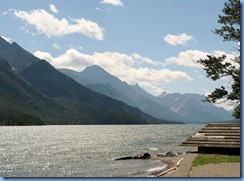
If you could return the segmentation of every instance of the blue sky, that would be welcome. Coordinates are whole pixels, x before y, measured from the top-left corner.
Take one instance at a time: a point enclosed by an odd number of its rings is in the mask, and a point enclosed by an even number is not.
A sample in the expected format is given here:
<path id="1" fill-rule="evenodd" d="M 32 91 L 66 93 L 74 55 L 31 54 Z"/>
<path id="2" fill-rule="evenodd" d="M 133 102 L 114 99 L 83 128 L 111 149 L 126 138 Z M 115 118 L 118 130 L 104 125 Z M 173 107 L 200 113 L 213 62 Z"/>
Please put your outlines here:
<path id="1" fill-rule="evenodd" d="M 235 54 L 236 45 L 228 42 L 223 42 L 222 38 L 212 32 L 215 28 L 219 28 L 218 19 L 218 15 L 222 14 L 225 0 L 103 0 L 72 0 L 68 1 L 60 0 L 37 0 L 33 1 L 29 0 L 7 1 L 0 0 L 0 21 L 3 26 L 0 30 L 0 35 L 11 42 L 16 42 L 25 49 L 37 56 L 46 60 L 57 68 L 67 68 L 80 71 L 86 67 L 95 64 L 100 66 L 112 74 L 132 85 L 137 83 L 143 88 L 153 95 L 159 95 L 162 91 L 184 93 L 196 93 L 205 94 L 214 90 L 214 88 L 224 84 L 230 84 L 229 80 L 224 79 L 216 82 L 207 79 L 204 70 L 196 61 L 200 58 L 204 58 L 208 54 L 220 55 L 227 54 L 231 59 Z"/>

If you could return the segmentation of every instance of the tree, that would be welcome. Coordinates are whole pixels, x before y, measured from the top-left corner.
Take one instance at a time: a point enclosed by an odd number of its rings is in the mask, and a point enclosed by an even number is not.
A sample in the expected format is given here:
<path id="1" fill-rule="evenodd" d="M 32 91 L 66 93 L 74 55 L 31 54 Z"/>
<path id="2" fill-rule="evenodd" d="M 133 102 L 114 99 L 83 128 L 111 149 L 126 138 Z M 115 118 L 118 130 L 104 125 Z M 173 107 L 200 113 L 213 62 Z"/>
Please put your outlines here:
<path id="1" fill-rule="evenodd" d="M 238 55 L 234 59 L 228 60 L 226 54 L 219 57 L 216 57 L 212 55 L 208 55 L 206 59 L 200 59 L 198 62 L 202 64 L 207 74 L 207 77 L 212 79 L 214 81 L 218 80 L 224 77 L 232 78 L 232 82 L 230 86 L 222 86 L 219 88 L 217 88 L 205 99 L 209 102 L 216 103 L 220 100 L 225 101 L 231 101 L 234 106 L 234 111 L 233 116 L 236 118 L 240 118 L 240 5 L 240 0 L 229 0 L 225 4 L 223 10 L 224 16 L 219 15 L 218 23 L 222 24 L 222 27 L 219 29 L 215 29 L 214 33 L 223 37 L 223 41 L 231 41 L 237 43 L 237 49 Z"/>

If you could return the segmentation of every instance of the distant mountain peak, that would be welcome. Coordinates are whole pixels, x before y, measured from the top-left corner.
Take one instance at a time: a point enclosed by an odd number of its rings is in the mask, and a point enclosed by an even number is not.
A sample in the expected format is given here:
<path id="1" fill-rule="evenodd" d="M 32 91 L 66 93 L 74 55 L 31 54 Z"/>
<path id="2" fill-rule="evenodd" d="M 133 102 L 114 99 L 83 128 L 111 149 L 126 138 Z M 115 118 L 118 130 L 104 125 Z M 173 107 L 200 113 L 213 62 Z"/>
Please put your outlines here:
<path id="1" fill-rule="evenodd" d="M 0 37 L 0 46 L 12 46 L 10 45 L 21 47 L 19 48 L 24 49 L 20 46 L 15 42 L 9 43 L 11 42 L 6 41 L 1 35 Z"/>
<path id="2" fill-rule="evenodd" d="M 15 42 L 12 43 L 12 44 L 7 41 L 2 37 L 0 37 L 0 58 L 1 58 L 7 61 L 12 68 L 18 72 L 24 69 L 33 63 L 39 61 L 39 59 L 30 53 L 25 50 L 19 45 Z"/>
<path id="3" fill-rule="evenodd" d="M 159 97 L 163 97 L 169 94 L 165 91 L 163 91 L 159 96 Z"/>
<path id="4" fill-rule="evenodd" d="M 141 88 L 138 83 L 137 83 L 132 86 L 134 87 Z"/>
<path id="5" fill-rule="evenodd" d="M 138 83 L 137 83 L 133 85 L 132 84 L 132 88 L 137 91 L 137 92 L 141 94 L 146 94 L 144 93 L 148 94 L 147 93 L 144 89 L 140 87 Z"/>
<path id="6" fill-rule="evenodd" d="M 107 73 L 108 75 L 108 72 L 101 67 L 97 65 L 94 65 L 90 66 L 83 70 L 86 71 L 94 71 L 103 73 Z"/>

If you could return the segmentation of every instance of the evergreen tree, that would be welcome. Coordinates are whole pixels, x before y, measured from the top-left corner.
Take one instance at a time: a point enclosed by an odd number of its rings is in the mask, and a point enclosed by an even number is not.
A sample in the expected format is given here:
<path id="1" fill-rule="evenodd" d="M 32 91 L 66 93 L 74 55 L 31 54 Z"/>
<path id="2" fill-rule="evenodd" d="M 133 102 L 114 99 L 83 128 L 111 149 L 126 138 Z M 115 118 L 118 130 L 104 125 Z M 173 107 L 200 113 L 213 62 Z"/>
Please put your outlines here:
<path id="1" fill-rule="evenodd" d="M 206 100 L 213 103 L 217 103 L 218 100 L 229 101 L 233 103 L 235 108 L 233 115 L 236 118 L 240 118 L 240 9 L 241 3 L 240 5 L 240 0 L 229 0 L 225 4 L 223 10 L 224 15 L 219 17 L 218 23 L 222 24 L 222 27 L 219 29 L 215 29 L 214 33 L 223 37 L 223 41 L 229 41 L 236 42 L 238 54 L 235 58 L 230 61 L 225 60 L 227 59 L 226 54 L 219 57 L 216 57 L 212 55 L 208 55 L 206 59 L 201 59 L 197 61 L 203 65 L 208 77 L 215 81 L 223 77 L 231 77 L 233 81 L 231 87 L 221 86 L 220 88 L 216 88 L 207 98 Z"/>

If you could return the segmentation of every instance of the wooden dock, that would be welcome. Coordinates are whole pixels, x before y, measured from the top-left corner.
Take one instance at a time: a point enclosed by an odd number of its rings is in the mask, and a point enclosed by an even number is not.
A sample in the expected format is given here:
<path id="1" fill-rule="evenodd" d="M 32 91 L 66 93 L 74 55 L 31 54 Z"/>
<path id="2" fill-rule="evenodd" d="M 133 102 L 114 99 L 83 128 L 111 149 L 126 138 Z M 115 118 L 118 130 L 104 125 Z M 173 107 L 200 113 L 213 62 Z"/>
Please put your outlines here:
<path id="1" fill-rule="evenodd" d="M 211 123 L 204 127 L 204 128 L 181 144 L 180 146 L 185 146 L 198 147 L 198 152 L 208 153 L 229 154 L 239 155 L 240 153 L 240 124 L 238 123 Z"/>

